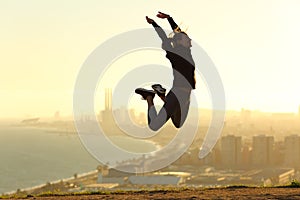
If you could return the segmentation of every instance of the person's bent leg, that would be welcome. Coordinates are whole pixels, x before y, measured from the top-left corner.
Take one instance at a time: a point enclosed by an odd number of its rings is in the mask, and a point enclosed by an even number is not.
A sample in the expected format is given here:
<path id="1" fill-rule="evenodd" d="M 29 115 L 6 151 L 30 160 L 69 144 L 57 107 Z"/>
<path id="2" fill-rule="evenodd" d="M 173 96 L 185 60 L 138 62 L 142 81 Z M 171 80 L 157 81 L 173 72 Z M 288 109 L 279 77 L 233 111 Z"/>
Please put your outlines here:
<path id="1" fill-rule="evenodd" d="M 176 109 L 175 107 L 174 112 L 171 116 L 171 119 L 173 123 L 176 128 L 181 128 L 185 121 L 187 117 L 189 109 L 190 103 L 190 93 L 189 91 L 185 91 L 178 89 L 180 90 L 174 90 L 174 94 L 176 99 Z"/>
<path id="2" fill-rule="evenodd" d="M 154 131 L 156 131 L 158 130 L 166 123 L 173 113 L 173 112 L 176 107 L 175 101 L 173 93 L 171 93 L 169 92 L 167 96 L 164 104 L 158 114 L 157 113 L 155 108 L 153 104 L 149 101 L 148 106 L 148 124 L 150 129 Z"/>
<path id="3" fill-rule="evenodd" d="M 148 125 L 150 129 L 154 131 L 158 131 L 167 121 L 170 117 L 168 117 L 168 115 L 165 109 L 163 108 L 160 110 L 158 114 L 157 114 L 156 110 L 154 106 L 151 106 L 148 110 Z"/>
<path id="4" fill-rule="evenodd" d="M 149 96 L 147 96 L 146 101 L 147 99 L 148 109 L 148 125 L 151 130 L 156 131 L 160 129 L 165 123 L 167 121 L 167 117 L 166 112 L 162 111 L 165 109 L 161 109 L 158 115 L 153 101 L 153 97 Z"/>
<path id="5" fill-rule="evenodd" d="M 171 117 L 171 119 L 173 123 L 176 128 L 181 128 L 185 121 L 186 120 L 189 109 L 189 103 L 186 104 L 181 106 L 179 106 Z"/>
<path id="6" fill-rule="evenodd" d="M 157 113 L 154 105 L 153 98 L 150 96 L 149 95 L 146 99 L 148 106 L 148 125 L 150 125 L 152 120 L 153 119 L 157 117 Z"/>

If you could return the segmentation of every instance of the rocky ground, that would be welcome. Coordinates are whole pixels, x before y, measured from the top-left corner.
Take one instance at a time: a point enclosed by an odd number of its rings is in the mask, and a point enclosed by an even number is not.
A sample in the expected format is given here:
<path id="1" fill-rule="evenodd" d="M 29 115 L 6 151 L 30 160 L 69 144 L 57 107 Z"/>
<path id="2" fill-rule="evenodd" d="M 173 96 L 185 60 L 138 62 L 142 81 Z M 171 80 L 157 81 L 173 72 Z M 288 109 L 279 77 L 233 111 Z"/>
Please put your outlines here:
<path id="1" fill-rule="evenodd" d="M 167 199 L 219 199 L 232 199 L 247 200 L 274 199 L 282 199 L 286 200 L 293 199 L 300 199 L 300 188 L 213 188 L 211 189 L 185 189 L 165 190 L 141 191 L 106 193 L 100 194 L 61 196 L 29 196 L 22 199 L 49 200 L 87 200 L 110 199 L 114 199 L 121 200 L 128 199 L 132 200 L 147 199 L 160 199 L 158 200 Z"/>

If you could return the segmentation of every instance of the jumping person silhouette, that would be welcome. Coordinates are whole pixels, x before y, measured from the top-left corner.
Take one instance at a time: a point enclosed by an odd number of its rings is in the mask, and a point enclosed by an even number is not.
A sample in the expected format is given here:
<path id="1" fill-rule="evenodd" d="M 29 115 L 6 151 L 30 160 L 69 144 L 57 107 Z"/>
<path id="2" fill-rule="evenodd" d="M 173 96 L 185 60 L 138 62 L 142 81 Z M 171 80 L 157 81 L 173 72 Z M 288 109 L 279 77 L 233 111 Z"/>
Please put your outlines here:
<path id="1" fill-rule="evenodd" d="M 148 125 L 150 129 L 157 131 L 171 118 L 173 123 L 176 128 L 180 128 L 186 119 L 189 109 L 191 92 L 195 87 L 196 82 L 195 79 L 195 65 L 191 53 L 191 40 L 186 33 L 181 30 L 170 15 L 158 11 L 157 17 L 163 19 L 167 19 L 173 30 L 173 37 L 169 38 L 160 26 L 152 19 L 147 16 L 146 17 L 147 22 L 152 25 L 159 36 L 162 40 L 162 49 L 166 51 L 166 56 L 171 63 L 174 77 L 172 87 L 168 94 L 165 97 L 166 89 L 159 84 L 152 85 L 153 90 L 149 90 L 142 88 L 138 88 L 134 91 L 143 97 L 148 103 Z M 157 115 L 157 113 L 153 101 L 156 93 L 164 103 L 162 108 Z"/>

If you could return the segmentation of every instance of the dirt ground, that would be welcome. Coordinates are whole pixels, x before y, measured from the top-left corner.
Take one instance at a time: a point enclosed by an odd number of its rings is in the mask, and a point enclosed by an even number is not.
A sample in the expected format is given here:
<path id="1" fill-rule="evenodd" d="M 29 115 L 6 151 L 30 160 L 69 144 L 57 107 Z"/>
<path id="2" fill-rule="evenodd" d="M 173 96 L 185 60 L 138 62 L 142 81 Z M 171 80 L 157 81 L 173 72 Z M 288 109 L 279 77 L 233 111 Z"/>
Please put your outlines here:
<path id="1" fill-rule="evenodd" d="M 146 191 L 128 192 L 112 194 L 83 195 L 71 196 L 63 196 L 41 197 L 29 197 L 25 199 L 34 200 L 87 200 L 110 199 L 124 200 L 126 199 L 130 200 L 151 199 L 155 199 L 159 200 L 166 199 L 214 199 L 232 199 L 247 200 L 274 199 L 282 199 L 286 200 L 295 199 L 300 199 L 300 188 L 219 188 L 215 188 L 211 189 L 189 189 L 178 191 Z"/>

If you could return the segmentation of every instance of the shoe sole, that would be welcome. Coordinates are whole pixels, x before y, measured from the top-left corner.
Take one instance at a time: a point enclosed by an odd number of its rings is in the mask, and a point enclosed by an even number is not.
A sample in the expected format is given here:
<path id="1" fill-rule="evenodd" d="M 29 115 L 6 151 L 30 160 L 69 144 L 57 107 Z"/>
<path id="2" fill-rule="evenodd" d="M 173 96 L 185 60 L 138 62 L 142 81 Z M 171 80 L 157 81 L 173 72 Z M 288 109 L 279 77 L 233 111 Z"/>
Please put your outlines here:
<path id="1" fill-rule="evenodd" d="M 164 96 L 166 92 L 166 89 L 164 88 L 159 84 L 156 84 L 152 85 L 153 90 L 160 96 L 163 95 Z"/>
<path id="2" fill-rule="evenodd" d="M 143 99 L 146 99 L 148 95 L 149 96 L 152 96 L 154 99 L 155 93 L 156 95 L 155 91 L 149 90 L 142 88 L 138 88 L 135 90 L 135 94 L 136 93 L 142 96 Z"/>

